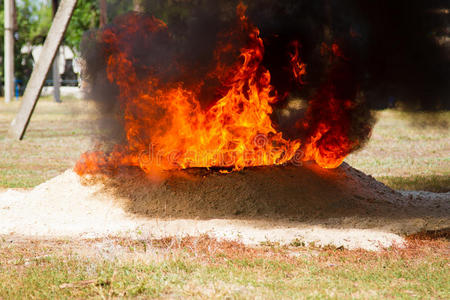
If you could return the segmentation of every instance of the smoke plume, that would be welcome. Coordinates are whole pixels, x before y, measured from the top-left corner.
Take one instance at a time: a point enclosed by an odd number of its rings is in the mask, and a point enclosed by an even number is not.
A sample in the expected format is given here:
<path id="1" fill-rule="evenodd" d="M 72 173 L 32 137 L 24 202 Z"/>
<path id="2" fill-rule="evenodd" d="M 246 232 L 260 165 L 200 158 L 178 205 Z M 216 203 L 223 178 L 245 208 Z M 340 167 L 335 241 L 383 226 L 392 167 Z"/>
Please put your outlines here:
<path id="1" fill-rule="evenodd" d="M 95 99 L 106 114 L 120 114 L 124 107 L 123 98 L 138 97 L 142 92 L 142 88 L 130 89 L 125 96 L 121 86 L 126 77 L 112 78 L 108 71 L 111 57 L 126 57 L 126 63 L 132 66 L 121 71 L 137 78 L 157 77 L 157 88 L 166 90 L 181 86 L 195 98 L 204 112 L 210 109 L 233 88 L 229 83 L 235 70 L 234 66 L 242 60 L 242 49 L 253 43 L 256 50 L 260 39 L 263 45 L 261 58 L 254 61 L 257 81 L 264 82 L 266 71 L 270 73 L 270 95 L 277 101 L 270 101 L 275 112 L 270 115 L 275 128 L 281 132 L 285 138 L 302 140 L 303 151 L 308 159 L 331 166 L 330 160 L 341 161 L 349 153 L 363 146 L 369 137 L 374 121 L 370 113 L 370 108 L 380 108 L 399 103 L 408 108 L 437 109 L 449 107 L 449 88 L 447 83 L 450 73 L 448 49 L 443 42 L 448 34 L 448 4 L 444 1 L 364 1 L 350 0 L 284 1 L 262 0 L 242 1 L 246 8 L 245 13 L 235 13 L 240 1 L 211 0 L 145 1 L 141 2 L 141 11 L 118 16 L 103 28 L 86 34 L 81 49 L 85 65 L 83 77 L 90 88 L 90 98 Z M 130 118 L 162 120 L 168 112 L 164 109 L 152 108 L 152 116 L 145 115 L 139 105 L 133 108 L 127 107 L 129 115 L 116 119 L 107 126 L 114 129 L 114 139 L 124 141 L 131 134 L 124 124 Z M 305 104 L 287 112 L 295 98 Z M 141 133 L 140 140 L 151 141 L 153 137 Z M 254 28 L 259 30 L 255 37 Z"/>

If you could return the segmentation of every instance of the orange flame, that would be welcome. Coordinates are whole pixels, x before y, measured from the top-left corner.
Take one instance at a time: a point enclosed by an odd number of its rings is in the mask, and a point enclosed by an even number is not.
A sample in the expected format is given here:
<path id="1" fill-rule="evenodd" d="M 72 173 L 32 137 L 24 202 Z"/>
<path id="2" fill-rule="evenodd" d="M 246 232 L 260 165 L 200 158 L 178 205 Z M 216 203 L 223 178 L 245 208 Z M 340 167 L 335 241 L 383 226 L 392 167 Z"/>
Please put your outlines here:
<path id="1" fill-rule="evenodd" d="M 301 148 L 300 140 L 287 140 L 274 126 L 270 117 L 273 111 L 271 104 L 277 102 L 278 98 L 271 84 L 271 75 L 262 65 L 264 50 L 263 42 L 259 35 L 259 30 L 247 21 L 244 5 L 239 5 L 237 11 L 239 18 L 240 31 L 248 35 L 248 44 L 240 50 L 240 61 L 233 66 L 227 68 L 220 62 L 220 52 L 233 50 L 231 45 L 222 45 L 216 52 L 217 61 L 215 70 L 209 73 L 221 80 L 224 94 L 214 105 L 206 110 L 202 109 L 194 88 L 187 88 L 182 82 L 166 83 L 151 74 L 150 70 L 146 76 L 138 75 L 133 64 L 133 58 L 129 54 L 129 45 L 120 43 L 142 25 L 139 15 L 128 15 L 126 20 L 120 24 L 122 30 L 104 29 L 100 35 L 105 47 L 107 79 L 116 84 L 120 92 L 119 97 L 127 142 L 108 153 L 98 152 L 84 153 L 74 168 L 79 175 L 97 173 L 105 169 L 115 169 L 121 166 L 136 166 L 147 172 L 156 169 L 179 169 L 193 167 L 230 167 L 237 171 L 249 166 L 278 165 L 297 159 L 314 160 L 323 167 L 337 167 L 348 153 L 337 151 L 326 143 L 349 143 L 344 132 L 338 132 L 338 137 L 328 135 L 325 142 L 323 138 L 325 134 L 333 131 L 329 124 L 325 123 L 319 126 L 313 137 Z M 290 62 L 294 76 L 300 83 L 306 71 L 305 66 L 300 60 L 296 41 Z M 158 19 L 145 17 L 145 28 L 139 30 L 149 34 L 167 31 L 167 26 Z M 303 155 L 299 155 L 300 148 L 307 152 Z"/>

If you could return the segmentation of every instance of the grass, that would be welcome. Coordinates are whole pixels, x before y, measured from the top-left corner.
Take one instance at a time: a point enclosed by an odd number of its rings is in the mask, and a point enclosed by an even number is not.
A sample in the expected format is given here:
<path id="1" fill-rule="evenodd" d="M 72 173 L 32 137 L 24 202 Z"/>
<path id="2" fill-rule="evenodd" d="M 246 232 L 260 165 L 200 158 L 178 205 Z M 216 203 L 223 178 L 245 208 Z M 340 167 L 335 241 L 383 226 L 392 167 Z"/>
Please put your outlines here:
<path id="1" fill-rule="evenodd" d="M 395 189 L 412 190 L 424 190 L 436 192 L 450 192 L 450 136 L 448 131 L 450 116 L 450 111 L 434 112 L 421 112 L 409 113 L 393 110 L 384 110 L 376 113 L 378 121 L 369 142 L 362 150 L 350 155 L 346 160 L 349 164 L 369 174 Z"/>
<path id="2" fill-rule="evenodd" d="M 424 190 L 438 192 L 450 192 L 450 136 L 448 132 L 450 116 L 450 111 L 430 113 L 423 112 L 415 113 L 406 113 L 394 110 L 377 111 L 377 121 L 371 140 L 363 149 L 349 156 L 346 162 L 396 189 L 415 190 Z M 43 98 L 39 101 L 24 140 L 19 143 L 6 138 L 8 128 L 19 107 L 18 101 L 6 105 L 0 98 L 0 188 L 31 188 L 59 174 L 66 169 L 72 167 L 82 152 L 90 149 L 92 137 L 100 132 L 95 126 L 96 111 L 92 103 L 73 99 L 65 99 L 62 104 L 53 103 L 50 98 Z"/>
<path id="3" fill-rule="evenodd" d="M 60 298 L 108 298 L 119 297 L 162 298 L 202 298 L 247 299 L 262 298 L 266 299 L 331 298 L 397 298 L 402 299 L 419 298 L 448 298 L 450 289 L 449 276 L 448 244 L 443 240 L 410 240 L 406 248 L 391 248 L 379 252 L 351 251 L 329 247 L 324 248 L 284 246 L 263 246 L 250 248 L 235 242 L 219 242 L 204 236 L 197 238 L 166 238 L 162 240 L 145 240 L 135 241 L 124 239 L 69 241 L 15 241 L 14 247 L 8 239 L 0 244 L 0 296 L 6 299 L 31 298 L 47 299 Z"/>
<path id="4" fill-rule="evenodd" d="M 412 176 L 381 176 L 377 177 L 378 180 L 384 183 L 394 189 L 401 190 L 418 190 L 434 192 L 439 193 L 443 193 L 450 192 L 450 175 L 432 175 L 428 176 L 420 175 L 414 175 Z"/>
<path id="5" fill-rule="evenodd" d="M 0 187 L 7 188 L 30 188 L 47 180 L 59 174 L 72 166 L 81 153 L 87 150 L 90 144 L 90 138 L 94 132 L 91 125 L 95 117 L 95 109 L 84 102 L 73 99 L 64 99 L 64 103 L 60 104 L 52 102 L 50 98 L 44 98 L 39 101 L 24 140 L 20 142 L 14 141 L 7 138 L 7 130 L 19 107 L 19 103 L 15 102 L 8 104 L 0 103 Z"/>

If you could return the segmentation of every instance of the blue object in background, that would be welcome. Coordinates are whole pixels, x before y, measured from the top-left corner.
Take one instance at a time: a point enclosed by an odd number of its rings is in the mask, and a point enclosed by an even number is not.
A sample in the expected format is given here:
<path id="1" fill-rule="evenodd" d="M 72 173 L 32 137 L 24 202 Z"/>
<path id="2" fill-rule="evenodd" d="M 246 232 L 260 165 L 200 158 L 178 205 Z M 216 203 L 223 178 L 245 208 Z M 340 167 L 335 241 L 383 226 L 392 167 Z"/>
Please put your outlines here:
<path id="1" fill-rule="evenodd" d="M 20 83 L 23 81 L 15 79 L 15 94 L 16 100 L 17 102 L 20 95 Z"/>

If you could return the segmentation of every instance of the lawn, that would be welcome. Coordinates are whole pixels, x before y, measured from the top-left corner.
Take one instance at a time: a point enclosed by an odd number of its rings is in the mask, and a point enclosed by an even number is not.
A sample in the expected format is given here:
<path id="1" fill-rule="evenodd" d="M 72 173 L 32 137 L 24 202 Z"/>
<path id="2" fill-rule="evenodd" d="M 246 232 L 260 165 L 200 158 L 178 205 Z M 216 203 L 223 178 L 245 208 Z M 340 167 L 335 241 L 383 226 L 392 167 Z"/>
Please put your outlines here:
<path id="1" fill-rule="evenodd" d="M 378 121 L 373 131 L 372 137 L 366 147 L 351 155 L 345 160 L 352 166 L 374 177 L 395 189 L 414 190 L 425 190 L 435 192 L 450 192 L 450 111 L 436 112 L 421 112 L 409 113 L 393 110 L 375 111 Z"/>
<path id="2" fill-rule="evenodd" d="M 82 152 L 88 149 L 91 137 L 95 130 L 91 126 L 95 117 L 95 108 L 85 102 L 67 98 L 62 104 L 55 103 L 48 98 L 44 98 L 39 101 L 24 140 L 20 142 L 16 142 L 7 138 L 7 130 L 19 107 L 19 103 L 5 104 L 0 100 L 0 188 L 31 188 L 59 174 L 66 169 L 71 167 Z"/>
<path id="3" fill-rule="evenodd" d="M 218 242 L 205 237 L 180 239 L 172 238 L 161 240 L 144 239 L 137 241 L 122 239 L 70 241 L 65 240 L 55 241 L 27 241 L 4 239 L 0 244 L 0 298 L 10 299 L 29 298 L 47 299 L 64 298 L 117 298 L 127 297 L 177 299 L 193 298 L 198 299 L 292 299 L 353 298 L 376 299 L 387 298 L 410 299 L 446 299 L 450 296 L 448 242 L 441 240 L 410 240 L 407 247 L 402 249 L 392 248 L 378 252 L 352 251 L 330 247 L 319 248 L 294 244 L 287 246 L 267 245 L 249 248 L 235 242 Z"/>
<path id="4" fill-rule="evenodd" d="M 27 239 L 14 236 L 0 236 L 0 299 L 121 298 L 125 297 L 177 299 L 193 298 L 246 299 L 292 299 L 353 298 L 376 299 L 384 298 L 417 299 L 429 298 L 450 299 L 449 229 L 438 232 L 431 232 L 409 237 L 405 248 L 394 247 L 375 252 L 327 247 L 306 246 L 300 242 L 285 246 L 267 244 L 251 247 L 234 242 L 219 241 L 205 237 L 155 239 L 150 237 L 134 240 L 112 237 L 106 239 L 70 240 Z M 346 162 L 396 189 L 423 190 L 441 192 L 450 192 L 450 136 L 448 130 L 450 112 L 408 114 L 394 110 L 376 111 L 378 121 L 371 140 L 365 148 L 349 156 Z M 9 125 L 19 107 L 18 103 L 4 104 L 0 98 L 0 188 L 31 188 L 71 167 L 82 152 L 89 149 L 95 136 L 102 133 L 95 125 L 96 109 L 92 104 L 73 99 L 65 99 L 62 104 L 54 103 L 45 97 L 38 104 L 25 139 L 21 143 L 6 138 Z"/>

